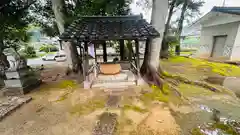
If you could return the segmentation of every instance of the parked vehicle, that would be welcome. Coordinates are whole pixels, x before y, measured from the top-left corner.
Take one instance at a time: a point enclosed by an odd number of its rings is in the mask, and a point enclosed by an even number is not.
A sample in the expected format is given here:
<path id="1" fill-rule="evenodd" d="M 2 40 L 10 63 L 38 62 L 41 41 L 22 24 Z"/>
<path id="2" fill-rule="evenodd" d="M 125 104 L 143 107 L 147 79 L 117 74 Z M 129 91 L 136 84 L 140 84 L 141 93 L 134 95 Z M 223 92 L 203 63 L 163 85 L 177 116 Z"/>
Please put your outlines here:
<path id="1" fill-rule="evenodd" d="M 66 55 L 64 54 L 59 54 L 61 55 L 56 55 L 58 56 L 54 59 L 58 62 L 62 62 L 66 61 Z"/>
<path id="2" fill-rule="evenodd" d="M 57 54 L 48 54 L 42 57 L 43 62 L 44 61 L 52 61 L 56 60 Z"/>

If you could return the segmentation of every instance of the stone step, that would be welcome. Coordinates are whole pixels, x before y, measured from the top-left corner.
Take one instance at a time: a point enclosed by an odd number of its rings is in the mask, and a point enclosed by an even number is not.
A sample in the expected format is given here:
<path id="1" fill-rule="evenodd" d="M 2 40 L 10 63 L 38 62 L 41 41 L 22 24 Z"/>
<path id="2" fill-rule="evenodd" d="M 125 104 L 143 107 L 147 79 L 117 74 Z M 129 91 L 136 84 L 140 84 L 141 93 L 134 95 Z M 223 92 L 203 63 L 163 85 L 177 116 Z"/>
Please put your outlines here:
<path id="1" fill-rule="evenodd" d="M 114 88 L 120 89 L 124 89 L 128 87 L 129 86 L 137 85 L 136 84 L 136 82 L 132 81 L 131 82 L 125 81 L 126 82 L 123 81 L 121 82 L 112 82 L 98 83 L 93 83 L 92 88 L 96 88 L 111 89 L 116 89 Z"/>

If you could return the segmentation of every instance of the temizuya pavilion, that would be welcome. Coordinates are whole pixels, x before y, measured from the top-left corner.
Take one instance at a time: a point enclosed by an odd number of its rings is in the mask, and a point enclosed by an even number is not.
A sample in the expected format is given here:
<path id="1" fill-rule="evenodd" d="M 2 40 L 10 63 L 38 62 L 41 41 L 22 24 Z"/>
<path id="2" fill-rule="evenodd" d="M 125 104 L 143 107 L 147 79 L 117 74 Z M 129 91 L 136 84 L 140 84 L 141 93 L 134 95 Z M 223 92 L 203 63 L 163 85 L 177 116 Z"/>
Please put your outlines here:
<path id="1" fill-rule="evenodd" d="M 91 16 L 81 17 L 73 22 L 60 37 L 60 42 L 75 42 L 76 45 L 80 47 L 80 57 L 82 61 L 82 65 L 84 80 L 84 88 L 88 89 L 94 87 L 117 87 L 133 85 L 138 85 L 138 80 L 141 78 L 139 72 L 140 67 L 139 56 L 139 40 L 145 40 L 148 38 L 155 38 L 160 36 L 159 32 L 151 25 L 143 19 L 141 15 L 136 15 L 134 16 Z M 107 41 L 117 41 L 120 46 L 120 60 L 108 62 L 107 51 Z M 95 62 L 90 65 L 89 62 L 90 58 L 88 52 L 88 45 L 94 45 L 95 58 Z M 100 46 L 98 45 L 102 45 L 103 51 L 103 62 L 99 62 L 98 58 L 96 56 L 96 46 Z M 125 47 L 126 45 L 129 51 L 128 58 L 124 57 Z M 133 44 L 124 45 L 125 41 L 131 42 Z M 136 46 L 134 50 L 132 46 Z"/>

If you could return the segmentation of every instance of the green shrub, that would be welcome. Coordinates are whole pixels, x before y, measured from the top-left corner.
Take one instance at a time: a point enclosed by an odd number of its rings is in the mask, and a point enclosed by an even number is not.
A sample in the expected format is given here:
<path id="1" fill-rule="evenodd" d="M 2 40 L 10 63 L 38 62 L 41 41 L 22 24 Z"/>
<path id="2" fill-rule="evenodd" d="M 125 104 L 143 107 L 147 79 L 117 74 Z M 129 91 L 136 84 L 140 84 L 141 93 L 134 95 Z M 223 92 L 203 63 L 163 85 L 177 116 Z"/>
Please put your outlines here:
<path id="1" fill-rule="evenodd" d="M 39 50 L 41 52 L 47 52 L 45 53 L 52 52 L 57 52 L 58 50 L 58 48 L 56 46 L 52 45 L 42 45 Z"/>
<path id="2" fill-rule="evenodd" d="M 34 48 L 35 47 L 30 46 L 26 46 L 24 50 L 23 51 L 23 56 L 27 58 L 32 58 L 36 57 L 36 52 Z"/>

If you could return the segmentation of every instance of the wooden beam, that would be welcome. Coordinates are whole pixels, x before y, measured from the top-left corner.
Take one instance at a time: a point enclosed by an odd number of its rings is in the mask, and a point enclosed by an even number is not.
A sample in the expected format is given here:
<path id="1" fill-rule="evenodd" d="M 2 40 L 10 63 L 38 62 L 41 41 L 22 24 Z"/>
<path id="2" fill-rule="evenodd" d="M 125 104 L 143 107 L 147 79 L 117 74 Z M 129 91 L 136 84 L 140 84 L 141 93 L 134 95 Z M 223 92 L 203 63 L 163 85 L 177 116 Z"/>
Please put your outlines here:
<path id="1" fill-rule="evenodd" d="M 103 45 L 103 58 L 104 62 L 107 62 L 107 52 L 106 41 L 104 41 L 102 45 Z"/>
<path id="2" fill-rule="evenodd" d="M 120 59 L 121 61 L 125 60 L 124 55 L 124 40 L 119 40 L 120 44 Z"/>

